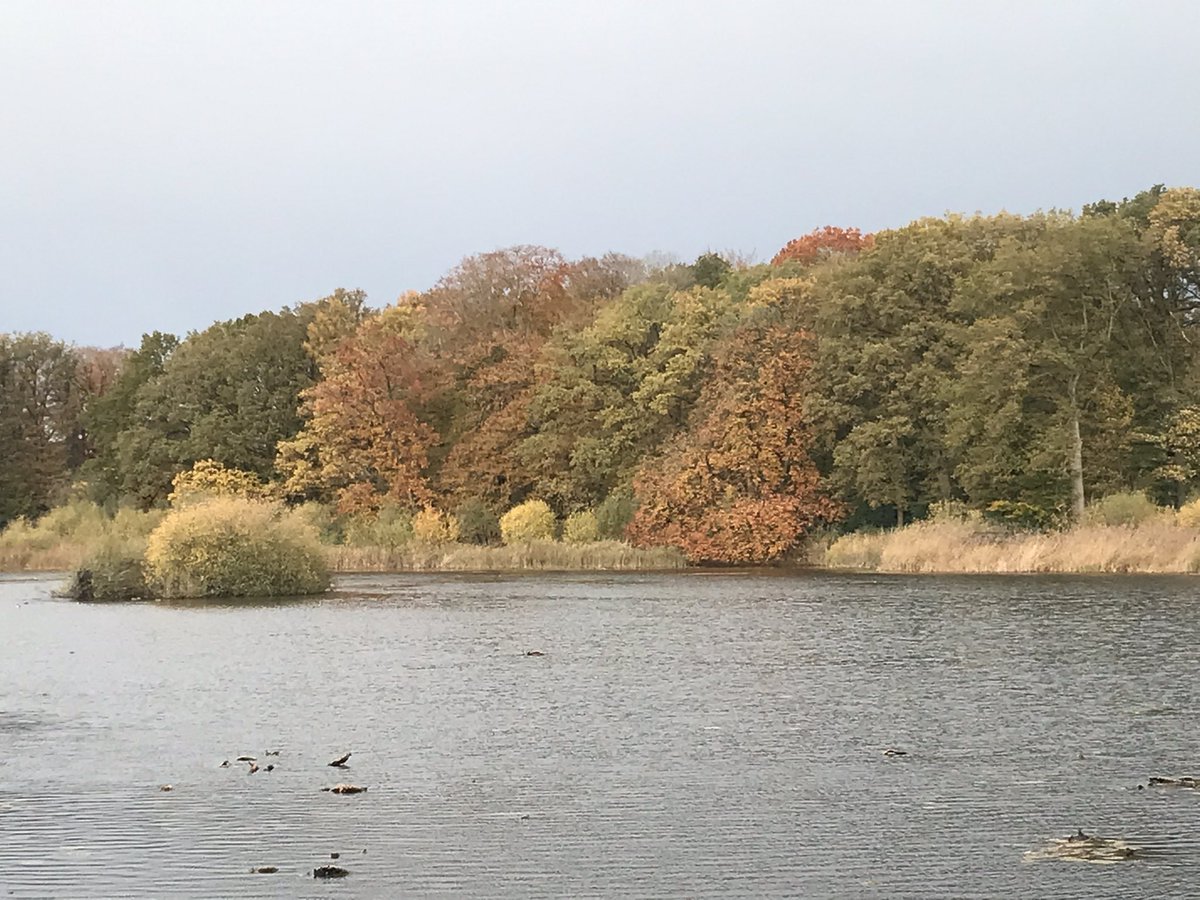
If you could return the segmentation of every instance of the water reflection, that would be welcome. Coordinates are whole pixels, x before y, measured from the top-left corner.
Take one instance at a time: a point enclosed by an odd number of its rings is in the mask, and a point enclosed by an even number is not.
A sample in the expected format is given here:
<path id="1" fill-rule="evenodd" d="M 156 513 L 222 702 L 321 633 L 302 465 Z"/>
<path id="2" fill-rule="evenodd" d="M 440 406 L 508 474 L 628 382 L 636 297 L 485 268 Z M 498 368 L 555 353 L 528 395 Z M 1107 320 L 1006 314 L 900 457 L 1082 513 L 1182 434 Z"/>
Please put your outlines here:
<path id="1" fill-rule="evenodd" d="M 368 576 L 343 578 L 326 597 L 264 602 L 80 605 L 50 599 L 53 579 L 0 578 L 0 883 L 15 896 L 537 896 L 1191 896 L 1197 875 L 1200 791 L 1136 790 L 1151 775 L 1195 775 L 1194 654 L 1200 633 L 1189 578 L 913 578 L 721 573 L 704 575 L 542 576 Z M 1108 868 L 1026 859 L 1024 854 L 1080 828 L 1147 848 L 1146 857 Z M 310 875 L 334 854 L 351 875 L 325 886 Z M 369 788 L 356 796 L 321 791 L 343 781 Z M 277 767 L 250 775 L 239 754 Z M 352 750 L 346 771 L 325 764 Z"/>

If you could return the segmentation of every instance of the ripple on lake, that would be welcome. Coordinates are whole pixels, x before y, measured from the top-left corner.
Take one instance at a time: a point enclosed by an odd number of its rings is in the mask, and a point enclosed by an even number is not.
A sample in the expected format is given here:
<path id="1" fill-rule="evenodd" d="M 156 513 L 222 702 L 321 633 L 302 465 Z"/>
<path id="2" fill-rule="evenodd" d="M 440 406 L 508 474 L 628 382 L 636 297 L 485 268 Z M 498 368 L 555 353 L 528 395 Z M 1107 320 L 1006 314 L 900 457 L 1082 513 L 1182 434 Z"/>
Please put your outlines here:
<path id="1" fill-rule="evenodd" d="M 1200 791 L 1136 791 L 1150 774 L 1197 774 L 1194 674 L 1199 626 L 1191 597 L 1195 581 L 1169 578 L 910 578 L 712 573 L 699 575 L 347 576 L 329 597 L 297 603 L 77 605 L 49 598 L 53 582 L 36 578 L 0 578 L 0 882 L 12 896 L 553 896 L 1192 896 L 1199 871 Z M 1108 868 L 1024 860 L 1027 852 L 1080 827 L 1147 847 L 1147 858 Z M 310 876 L 334 852 L 351 877 L 325 886 Z M 218 765 L 248 752 L 274 772 Z M 365 794 L 339 797 L 319 789 L 346 781 L 366 786 Z M 353 750 L 346 771 L 324 764 Z M 883 757 L 888 745 L 908 750 L 905 757 Z"/>

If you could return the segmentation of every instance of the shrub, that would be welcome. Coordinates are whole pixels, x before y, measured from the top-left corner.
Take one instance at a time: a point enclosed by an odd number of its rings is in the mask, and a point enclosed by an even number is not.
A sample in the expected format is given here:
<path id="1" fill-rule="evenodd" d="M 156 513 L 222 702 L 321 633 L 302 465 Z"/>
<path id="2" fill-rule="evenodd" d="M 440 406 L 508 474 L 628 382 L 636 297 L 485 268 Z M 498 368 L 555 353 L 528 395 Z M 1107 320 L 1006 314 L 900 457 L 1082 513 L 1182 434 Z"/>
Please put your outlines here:
<path id="1" fill-rule="evenodd" d="M 566 520 L 563 527 L 563 540 L 569 543 L 591 543 L 599 540 L 599 527 L 596 513 L 592 509 L 571 514 Z"/>
<path id="2" fill-rule="evenodd" d="M 474 498 L 461 503 L 455 514 L 459 524 L 459 540 L 466 543 L 483 545 L 496 543 L 500 541 L 499 517 L 482 501 Z"/>
<path id="3" fill-rule="evenodd" d="M 115 537 L 107 537 L 80 564 L 64 594 L 69 597 L 82 601 L 124 601 L 144 598 L 151 595 L 146 583 L 144 564 L 145 541 L 136 539 L 122 539 Z"/>
<path id="4" fill-rule="evenodd" d="M 531 500 L 514 507 L 501 517 L 499 523 L 502 539 L 505 544 L 524 543 L 535 541 L 549 541 L 554 540 L 555 516 L 548 504 L 540 500 Z"/>
<path id="5" fill-rule="evenodd" d="M 1200 499 L 1196 499 L 1185 504 L 1177 511 L 1177 523 L 1183 527 L 1192 528 L 1200 528 Z"/>
<path id="6" fill-rule="evenodd" d="M 348 545 L 360 547 L 379 547 L 395 549 L 411 542 L 414 536 L 413 527 L 413 515 L 410 511 L 389 503 L 373 513 L 369 512 L 360 513 L 349 518 L 345 528 L 345 540 Z"/>
<path id="7" fill-rule="evenodd" d="M 605 540 L 624 540 L 626 529 L 636 512 L 637 504 L 632 492 L 626 488 L 618 488 L 610 493 L 596 508 L 596 514 L 599 537 Z"/>
<path id="8" fill-rule="evenodd" d="M 50 510 L 36 522 L 36 529 L 48 537 L 53 536 L 57 538 L 69 537 L 79 540 L 92 540 L 100 538 L 107 530 L 109 523 L 109 518 L 98 504 L 83 500 L 74 500 L 64 505 Z"/>
<path id="9" fill-rule="evenodd" d="M 416 539 L 428 543 L 450 543 L 458 540 L 460 528 L 457 519 L 432 507 L 426 507 L 415 515 L 412 522 L 413 534 Z"/>
<path id="10" fill-rule="evenodd" d="M 213 459 L 197 461 L 190 469 L 178 473 L 172 481 L 172 491 L 168 498 L 172 506 L 181 506 L 215 497 L 231 496 L 252 499 L 266 499 L 268 489 L 254 473 L 234 468 L 228 468 Z"/>
<path id="11" fill-rule="evenodd" d="M 146 555 L 146 577 L 154 593 L 167 598 L 217 596 L 281 596 L 319 593 L 329 588 L 329 574 L 315 528 L 277 504 L 225 496 L 171 511 L 149 537 Z"/>
<path id="12" fill-rule="evenodd" d="M 1147 521 L 1159 515 L 1162 510 L 1142 493 L 1129 492 L 1109 495 L 1094 503 L 1085 510 L 1084 520 L 1089 524 L 1113 526 L 1121 526 L 1136 525 Z"/>

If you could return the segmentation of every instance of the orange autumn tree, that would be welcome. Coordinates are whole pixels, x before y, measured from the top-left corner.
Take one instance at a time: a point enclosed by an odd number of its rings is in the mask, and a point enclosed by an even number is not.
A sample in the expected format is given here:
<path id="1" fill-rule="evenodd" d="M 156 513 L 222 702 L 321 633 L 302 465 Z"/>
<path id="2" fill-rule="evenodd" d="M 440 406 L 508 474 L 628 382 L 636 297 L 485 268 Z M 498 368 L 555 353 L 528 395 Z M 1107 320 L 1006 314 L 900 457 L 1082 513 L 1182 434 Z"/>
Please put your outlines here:
<path id="1" fill-rule="evenodd" d="M 810 337 L 803 331 L 777 324 L 746 327 L 734 333 L 716 353 L 715 374 L 703 390 L 691 428 L 671 441 L 661 456 L 643 463 L 633 483 L 639 506 L 626 534 L 636 546 L 677 545 L 693 564 L 742 564 L 775 561 L 794 549 L 812 525 L 838 517 L 838 506 L 823 493 L 818 472 L 808 454 L 809 438 L 802 419 L 806 377 L 811 366 Z"/>
<path id="2" fill-rule="evenodd" d="M 295 439 L 280 444 L 276 467 L 285 475 L 284 494 L 295 498 L 332 491 L 343 513 L 377 509 L 386 502 L 417 509 L 432 499 L 424 473 L 430 449 L 438 435 L 413 411 L 427 393 L 427 366 L 411 341 L 412 310 L 399 304 L 367 318 L 320 360 L 322 379 L 302 395 L 307 422 Z"/>
<path id="3" fill-rule="evenodd" d="M 778 266 L 788 262 L 795 262 L 804 265 L 810 265 L 832 255 L 851 254 L 870 249 L 873 245 L 873 237 L 869 234 L 865 235 L 857 228 L 842 228 L 834 226 L 825 226 L 788 242 L 771 260 L 771 265 Z"/>

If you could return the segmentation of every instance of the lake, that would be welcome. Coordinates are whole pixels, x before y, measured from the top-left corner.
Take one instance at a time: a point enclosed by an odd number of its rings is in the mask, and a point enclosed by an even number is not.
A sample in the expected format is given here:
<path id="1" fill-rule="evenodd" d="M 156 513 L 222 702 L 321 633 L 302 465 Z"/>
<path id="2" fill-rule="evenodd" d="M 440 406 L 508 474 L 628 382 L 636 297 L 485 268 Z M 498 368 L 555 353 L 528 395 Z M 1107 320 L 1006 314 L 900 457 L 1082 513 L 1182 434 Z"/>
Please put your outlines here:
<path id="1" fill-rule="evenodd" d="M 1193 897 L 1200 888 L 1200 790 L 1136 789 L 1151 775 L 1200 775 L 1200 720 L 1196 700 L 1200 631 L 1196 579 L 1164 577 L 919 577 L 719 572 L 702 574 L 404 575 L 342 577 L 322 598 L 285 602 L 82 605 L 51 598 L 56 578 L 0 576 L 0 886 L 12 897 L 744 896 L 865 897 Z M 1109 866 L 1024 858 L 1025 853 L 1079 828 L 1147 847 L 1146 857 Z M 314 881 L 312 868 L 333 862 L 351 873 L 340 881 Z M 320 791 L 341 781 L 369 787 L 354 797 Z M 250 775 L 243 753 L 277 768 Z M 353 753 L 344 771 L 325 765 L 347 751 Z"/>

